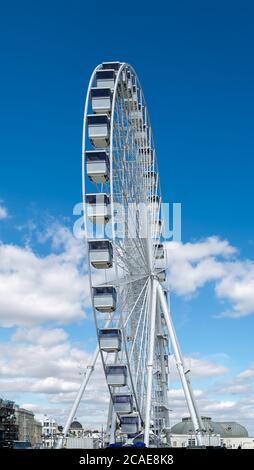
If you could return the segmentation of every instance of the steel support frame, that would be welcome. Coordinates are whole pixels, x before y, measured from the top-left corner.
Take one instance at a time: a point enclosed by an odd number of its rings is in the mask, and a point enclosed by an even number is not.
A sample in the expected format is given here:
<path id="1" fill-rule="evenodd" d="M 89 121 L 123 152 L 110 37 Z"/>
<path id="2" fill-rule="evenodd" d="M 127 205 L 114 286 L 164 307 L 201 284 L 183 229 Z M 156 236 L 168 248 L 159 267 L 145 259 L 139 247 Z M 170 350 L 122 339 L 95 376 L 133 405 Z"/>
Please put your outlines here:
<path id="1" fill-rule="evenodd" d="M 149 350 L 147 366 L 147 388 L 144 437 L 144 441 L 147 447 L 149 447 L 152 403 L 152 389 L 153 375 L 154 353 L 155 346 L 156 324 L 157 302 L 159 303 L 166 323 L 172 348 L 185 397 L 192 421 L 197 439 L 198 445 L 202 445 L 202 422 L 198 411 L 193 393 L 189 376 L 189 371 L 185 371 L 183 359 L 173 323 L 164 294 L 163 290 L 157 278 L 153 277 L 150 279 L 151 285 L 150 335 L 149 342 Z M 100 350 L 98 346 L 94 353 L 90 366 L 88 366 L 75 400 L 69 414 L 63 431 L 63 435 L 57 440 L 56 448 L 62 448 L 64 440 L 66 437 L 83 395 L 89 381 L 99 355 Z M 116 418 L 112 410 L 112 415 L 110 442 L 112 442 L 115 430 Z"/>
<path id="2" fill-rule="evenodd" d="M 149 447 L 150 427 L 151 418 L 152 392 L 153 373 L 154 357 L 155 338 L 156 324 L 156 318 L 157 296 L 157 281 L 154 277 L 150 279 L 151 287 L 151 296 L 150 303 L 151 307 L 150 312 L 150 327 L 149 348 L 147 366 L 147 388 L 146 403 L 145 420 L 145 424 L 144 441 L 146 446 Z"/>
<path id="3" fill-rule="evenodd" d="M 173 323 L 172 319 L 164 294 L 163 290 L 159 282 L 155 279 L 157 293 L 160 303 L 161 307 L 168 330 L 169 335 L 173 352 L 175 358 L 176 364 L 182 385 L 185 397 L 191 418 L 194 428 L 195 434 L 197 439 L 197 443 L 201 446 L 203 442 L 202 437 L 202 422 L 198 412 L 188 375 L 188 371 L 185 370 L 183 359 Z"/>
<path id="4" fill-rule="evenodd" d="M 82 382 L 79 390 L 77 394 L 76 398 L 70 411 L 65 425 L 63 431 L 63 435 L 58 439 L 56 444 L 56 448 L 59 449 L 63 447 L 64 440 L 66 437 L 68 433 L 71 424 L 78 408 L 86 388 L 92 373 L 94 370 L 95 365 L 99 355 L 100 350 L 98 345 L 94 353 L 91 363 L 87 368 Z"/>

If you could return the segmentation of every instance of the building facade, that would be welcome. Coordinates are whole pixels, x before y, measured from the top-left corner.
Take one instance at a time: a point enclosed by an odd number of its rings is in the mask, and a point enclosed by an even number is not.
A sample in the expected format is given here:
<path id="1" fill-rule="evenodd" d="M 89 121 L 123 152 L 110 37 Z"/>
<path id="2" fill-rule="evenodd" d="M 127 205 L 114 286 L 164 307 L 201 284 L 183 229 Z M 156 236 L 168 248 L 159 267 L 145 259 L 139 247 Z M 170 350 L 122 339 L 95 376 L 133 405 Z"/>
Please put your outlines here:
<path id="1" fill-rule="evenodd" d="M 78 437 L 76 438 L 82 437 L 84 436 L 84 432 L 83 427 L 81 423 L 75 420 L 71 423 L 68 435 L 71 437 Z"/>
<path id="2" fill-rule="evenodd" d="M 0 447 L 10 447 L 13 441 L 18 440 L 18 427 L 15 412 L 15 405 L 13 401 L 0 399 Z"/>
<path id="3" fill-rule="evenodd" d="M 239 423 L 231 421 L 218 422 L 213 420 L 209 417 L 202 417 L 203 431 L 203 441 L 205 446 L 220 446 L 228 448 L 254 448 L 254 439 L 249 437 L 247 429 Z M 173 426 L 172 426 L 170 434 L 170 442 L 172 447 L 189 447 L 197 445 L 196 438 L 196 434 L 190 418 L 183 418 L 182 421 Z"/>
<path id="4" fill-rule="evenodd" d="M 45 415 L 43 419 L 41 420 L 42 432 L 42 444 L 44 448 L 54 448 L 55 444 L 56 444 L 58 432 L 58 428 L 57 424 L 55 420 Z"/>
<path id="5" fill-rule="evenodd" d="M 42 440 L 42 427 L 40 423 L 35 420 L 34 413 L 31 411 L 16 405 L 15 409 L 16 419 L 18 427 L 18 440 L 25 442 L 30 442 L 32 447 L 36 446 L 41 444 Z"/>
<path id="6" fill-rule="evenodd" d="M 13 447 L 15 442 L 26 442 L 29 446 L 33 447 L 41 443 L 41 431 L 42 429 L 40 423 L 35 420 L 33 412 L 18 406 L 13 401 L 0 399 L 0 447 Z"/>

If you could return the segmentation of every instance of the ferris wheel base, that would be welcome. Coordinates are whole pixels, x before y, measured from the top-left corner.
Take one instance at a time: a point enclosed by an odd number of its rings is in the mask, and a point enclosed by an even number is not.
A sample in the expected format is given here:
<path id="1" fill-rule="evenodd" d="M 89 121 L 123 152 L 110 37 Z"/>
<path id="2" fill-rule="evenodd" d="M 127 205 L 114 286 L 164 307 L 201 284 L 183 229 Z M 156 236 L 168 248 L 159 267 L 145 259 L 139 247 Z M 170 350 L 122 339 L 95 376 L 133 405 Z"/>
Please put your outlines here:
<path id="1" fill-rule="evenodd" d="M 156 309 L 160 306 L 167 327 L 177 368 L 182 385 L 186 401 L 190 414 L 197 440 L 197 445 L 202 446 L 202 422 L 198 412 L 191 386 L 189 375 L 189 370 L 186 371 L 171 315 L 169 310 L 165 293 L 157 278 L 153 277 L 151 280 L 152 287 L 151 288 L 152 295 L 151 300 L 152 305 L 151 308 L 150 355 L 147 366 L 147 375 L 148 385 L 147 390 L 146 411 L 144 432 L 139 433 L 136 427 L 131 430 L 130 434 L 134 434 L 134 437 L 126 437 L 126 445 L 135 445 L 134 441 L 139 435 L 143 434 L 143 440 L 139 441 L 146 447 L 159 447 L 163 446 L 162 441 L 155 443 L 160 440 L 151 429 L 151 402 L 152 398 L 151 391 L 151 384 L 153 369 L 154 342 L 155 340 L 154 336 L 156 316 Z M 98 357 L 99 353 L 99 347 L 96 348 L 91 365 L 88 368 L 70 413 L 64 429 L 63 435 L 58 441 L 56 447 L 61 448 L 69 430 L 70 425 L 82 398 Z M 112 447 L 117 447 L 123 444 L 115 441 L 116 417 L 116 413 L 114 413 L 114 419 L 110 427 L 110 434 L 109 445 Z"/>

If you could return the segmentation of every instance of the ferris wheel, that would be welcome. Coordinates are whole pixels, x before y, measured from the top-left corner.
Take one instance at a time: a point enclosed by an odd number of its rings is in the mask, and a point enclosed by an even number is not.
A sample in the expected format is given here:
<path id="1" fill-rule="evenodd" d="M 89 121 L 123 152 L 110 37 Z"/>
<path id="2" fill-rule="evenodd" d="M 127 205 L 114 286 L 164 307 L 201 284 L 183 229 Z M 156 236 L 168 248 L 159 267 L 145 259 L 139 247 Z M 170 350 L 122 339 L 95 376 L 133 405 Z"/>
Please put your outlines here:
<path id="1" fill-rule="evenodd" d="M 202 423 L 194 400 L 188 373 L 185 368 L 169 309 L 169 294 L 166 283 L 167 270 L 166 253 L 163 244 L 163 218 L 161 189 L 153 136 L 148 110 L 139 80 L 133 67 L 126 63 L 114 62 L 105 62 L 96 67 L 89 82 L 84 114 L 82 161 L 82 189 L 91 300 L 97 335 L 98 346 L 94 354 L 93 361 L 85 376 L 64 428 L 65 438 L 98 357 L 100 356 L 109 393 L 109 404 L 107 425 L 108 441 L 114 444 L 116 437 L 116 430 L 129 441 L 141 436 L 146 445 L 161 445 L 161 436 L 169 427 L 168 384 L 169 380 L 168 359 L 171 349 L 174 355 L 198 442 L 202 441 Z"/>

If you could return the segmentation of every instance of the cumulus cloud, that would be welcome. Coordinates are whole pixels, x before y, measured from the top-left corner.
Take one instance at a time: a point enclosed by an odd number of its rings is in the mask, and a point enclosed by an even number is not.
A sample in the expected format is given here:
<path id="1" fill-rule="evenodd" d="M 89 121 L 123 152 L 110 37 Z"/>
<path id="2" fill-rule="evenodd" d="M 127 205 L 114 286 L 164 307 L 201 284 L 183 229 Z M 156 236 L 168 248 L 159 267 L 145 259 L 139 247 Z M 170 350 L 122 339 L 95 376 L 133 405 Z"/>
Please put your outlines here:
<path id="1" fill-rule="evenodd" d="M 236 384 L 238 383 L 230 385 L 220 388 L 220 392 L 224 394 L 230 394 L 235 395 L 244 394 L 248 392 L 251 392 L 251 386 L 247 384 Z"/>
<path id="2" fill-rule="evenodd" d="M 81 349 L 73 346 L 65 330 L 61 328 L 48 328 L 36 327 L 31 329 L 20 328 L 15 331 L 10 340 L 0 345 L 0 374 L 2 391 L 9 392 L 36 394 L 47 396 L 47 403 L 64 407 L 67 414 L 69 406 L 74 400 L 82 379 L 80 372 L 84 373 L 86 367 L 91 361 L 92 355 Z M 84 407 L 96 405 L 105 412 L 108 401 L 108 394 L 103 370 L 99 361 L 85 394 L 84 401 Z M 225 372 L 225 368 L 216 363 L 201 359 L 189 357 L 185 359 L 187 367 L 191 367 L 193 378 L 200 378 L 215 377 Z M 171 390 L 169 395 L 174 401 L 175 406 L 185 407 L 183 394 L 181 390 L 175 393 Z M 178 377 L 175 366 L 173 366 L 174 359 L 170 356 L 170 364 L 171 376 Z M 204 392 L 198 388 L 195 392 L 196 397 L 200 398 L 204 397 Z"/>
<path id="3" fill-rule="evenodd" d="M 222 391 L 217 390 L 215 395 L 213 395 L 211 388 L 203 390 L 194 389 L 194 394 L 197 400 L 199 411 L 201 416 L 208 416 L 217 421 L 234 421 L 238 422 L 246 427 L 250 435 L 253 435 L 254 431 L 253 420 L 254 416 L 253 407 L 253 396 L 244 396 L 244 398 L 240 398 L 235 395 L 231 398 L 229 391 L 227 395 L 223 395 Z M 170 419 L 171 425 L 173 425 L 180 421 L 182 417 L 189 416 L 189 412 L 187 408 L 185 398 L 182 389 L 178 388 L 171 388 L 168 395 L 169 399 L 170 415 Z"/>
<path id="4" fill-rule="evenodd" d="M 223 375 L 228 372 L 227 368 L 217 363 L 210 361 L 204 359 L 186 356 L 184 358 L 185 368 L 190 370 L 192 378 L 201 378 L 214 377 L 218 376 Z M 169 365 L 172 376 L 172 378 L 177 378 L 178 374 L 177 369 L 175 365 L 175 360 L 173 355 L 169 355 Z"/>
<path id="5" fill-rule="evenodd" d="M 7 396 L 13 395 L 22 396 L 22 403 L 35 412 L 38 418 L 46 414 L 52 416 L 61 424 L 65 422 L 69 410 L 79 389 L 86 366 L 91 362 L 92 354 L 87 352 L 82 347 L 74 347 L 66 331 L 62 328 L 51 328 L 35 327 L 33 328 L 18 328 L 14 333 L 9 341 L 1 344 L 0 349 L 0 369 L 1 391 Z M 244 391 L 239 389 L 236 395 L 233 385 L 245 385 L 252 377 L 244 377 L 244 371 L 233 380 L 212 386 L 206 389 L 207 381 L 217 380 L 223 374 L 227 372 L 226 368 L 217 362 L 198 357 L 184 357 L 186 366 L 191 369 L 193 380 L 199 379 L 199 387 L 194 389 L 194 394 L 198 401 L 200 413 L 221 420 L 237 420 L 249 427 L 249 420 L 253 407 L 253 396 L 249 387 L 249 396 L 242 401 L 238 396 Z M 90 381 L 78 411 L 77 416 L 86 427 L 94 427 L 105 423 L 109 398 L 103 370 L 99 361 Z M 182 388 L 178 384 L 178 388 L 171 386 L 169 392 L 169 405 L 172 424 L 180 420 L 182 416 L 189 416 Z M 171 382 L 177 378 L 177 371 L 172 357 L 170 357 L 170 372 Z M 31 396 L 35 396 L 33 400 L 41 405 L 31 404 Z M 201 379 L 204 380 L 205 387 L 200 389 Z M 247 370 L 253 371 L 252 363 Z"/>
<path id="6" fill-rule="evenodd" d="M 31 329 L 22 328 L 18 328 L 12 336 L 12 341 L 16 343 L 36 343 L 37 345 L 50 346 L 66 340 L 68 336 L 64 329 L 60 328 L 49 329 L 45 329 L 40 327 L 29 328 Z"/>
<path id="7" fill-rule="evenodd" d="M 237 257 L 237 250 L 225 240 L 221 240 L 217 237 L 210 237 L 201 241 L 185 244 L 177 242 L 171 242 L 167 244 L 168 275 L 170 284 L 173 291 L 180 296 L 188 297 L 195 293 L 208 282 L 213 282 L 215 286 L 215 294 L 219 300 L 226 301 L 231 304 L 230 308 L 221 314 L 222 316 L 239 317 L 248 315 L 254 312 L 254 261 L 248 260 L 239 260 Z"/>
<path id="8" fill-rule="evenodd" d="M 51 321 L 55 321 L 62 324 L 85 318 L 85 307 L 88 302 L 89 292 L 88 283 L 83 262 L 84 254 L 80 241 L 76 240 L 68 229 L 57 225 L 51 228 L 51 234 L 46 235 L 52 240 L 52 252 L 44 256 L 40 256 L 30 248 L 7 244 L 0 244 L 0 325 L 6 327 L 36 325 Z"/>
<path id="9" fill-rule="evenodd" d="M 65 331 L 61 329 L 36 328 L 29 330 L 19 329 L 12 337 L 10 342 L 4 342 L 0 343 L 0 375 L 8 379 L 14 378 L 41 379 L 50 377 L 61 378 L 71 382 L 80 380 L 79 373 L 80 369 L 89 363 L 91 359 L 91 355 L 78 348 L 72 346 Z"/>
<path id="10" fill-rule="evenodd" d="M 239 317 L 254 313 L 254 262 L 250 261 L 244 261 L 246 262 L 229 263 L 226 267 L 226 273 L 217 285 L 215 289 L 218 298 L 222 299 L 226 299 L 232 304 L 233 308 L 228 311 L 224 312 L 224 316 Z"/>
<path id="11" fill-rule="evenodd" d="M 89 290 L 86 271 L 84 264 L 84 250 L 81 242 L 75 239 L 69 229 L 59 224 L 52 224 L 37 236 L 40 244 L 50 244 L 49 254 L 40 255 L 29 246 L 24 247 L 8 244 L 0 244 L 0 322 L 2 326 L 18 326 L 10 341 L 0 345 L 0 364 L 1 390 L 8 394 L 28 394 L 27 400 L 31 400 L 31 394 L 37 397 L 44 397 L 46 404 L 38 407 L 28 401 L 27 406 L 39 413 L 49 413 L 63 422 L 80 386 L 83 372 L 91 360 L 91 354 L 80 348 L 73 345 L 62 325 L 84 319 L 86 306 L 90 305 Z M 215 293 L 219 299 L 231 302 L 233 308 L 225 315 L 238 316 L 246 315 L 254 312 L 254 262 L 246 260 L 239 260 L 237 250 L 226 241 L 214 236 L 200 241 L 191 243 L 171 243 L 167 245 L 169 269 L 169 279 L 172 289 L 180 296 L 190 296 L 207 283 L 212 281 L 215 286 Z M 241 372 L 234 381 L 220 384 L 212 391 L 217 394 L 215 400 L 210 390 L 193 389 L 197 398 L 201 413 L 224 419 L 239 419 L 240 414 L 247 422 L 252 412 L 253 402 L 251 396 L 243 402 L 238 397 L 252 392 L 252 385 L 245 382 L 254 376 L 254 368 L 252 364 L 248 369 Z M 108 394 L 103 371 L 100 363 L 88 387 L 78 415 L 87 423 L 98 422 L 105 422 Z M 190 368 L 193 379 L 208 381 L 213 380 L 228 372 L 228 369 L 217 362 L 197 357 L 185 357 L 186 368 Z M 171 389 L 169 394 L 172 416 L 178 419 L 188 413 L 182 390 Z M 177 373 L 172 361 L 170 367 L 172 380 L 176 378 Z M 61 326 L 48 328 L 42 325 L 52 322 Z M 98 282 L 102 282 L 101 273 L 96 272 Z"/>
<path id="12" fill-rule="evenodd" d="M 46 408 L 51 411 L 51 416 L 55 412 L 55 417 L 60 417 L 62 423 L 66 419 L 69 408 L 75 398 L 87 366 L 91 363 L 92 354 L 73 346 L 66 332 L 61 328 L 36 328 L 29 329 L 20 328 L 14 333 L 9 341 L 0 344 L 0 369 L 1 393 L 8 397 L 11 394 L 24 396 L 33 394 L 36 402 L 44 397 L 43 401 L 47 403 Z M 100 423 L 105 422 L 105 415 L 108 403 L 109 397 L 103 370 L 100 360 L 99 360 L 85 393 L 80 410 L 81 414 L 86 415 L 86 422 L 91 423 L 100 417 Z M 32 411 L 41 413 L 46 405 L 38 406 L 34 405 L 29 407 Z M 94 406 L 94 415 L 89 414 Z"/>
<path id="13" fill-rule="evenodd" d="M 216 401 L 218 402 L 210 403 L 204 406 L 204 410 L 207 411 L 218 411 L 231 409 L 236 407 L 237 403 L 236 401 Z"/>
<path id="14" fill-rule="evenodd" d="M 252 362 L 248 368 L 240 372 L 236 377 L 237 384 L 238 383 L 252 383 L 254 379 L 254 362 Z"/>
<path id="15" fill-rule="evenodd" d="M 185 296 L 195 293 L 198 288 L 202 287 L 205 283 L 219 279 L 224 275 L 224 267 L 220 260 L 222 258 L 227 258 L 237 252 L 227 241 L 220 240 L 218 237 L 210 237 L 200 242 L 183 244 L 178 242 L 171 242 L 167 244 L 167 256 L 169 271 L 169 281 L 173 289 L 177 294 Z"/>
<path id="16" fill-rule="evenodd" d="M 248 379 L 252 377 L 254 377 L 254 369 L 247 369 L 238 374 L 238 378 L 243 379 Z"/>

